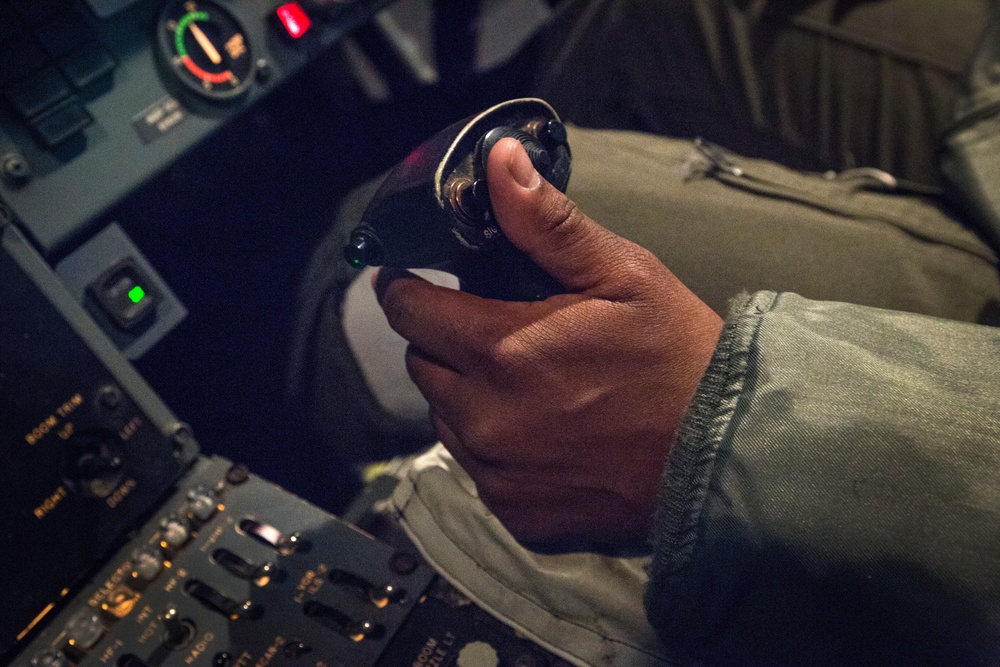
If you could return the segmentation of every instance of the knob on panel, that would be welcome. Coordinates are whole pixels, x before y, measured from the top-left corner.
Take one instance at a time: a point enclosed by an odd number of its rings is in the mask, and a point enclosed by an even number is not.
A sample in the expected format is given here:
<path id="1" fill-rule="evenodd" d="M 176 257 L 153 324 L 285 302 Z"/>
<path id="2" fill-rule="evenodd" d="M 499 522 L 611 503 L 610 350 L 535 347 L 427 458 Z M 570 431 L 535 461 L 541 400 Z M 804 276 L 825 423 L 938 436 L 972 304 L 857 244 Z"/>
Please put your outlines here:
<path id="1" fill-rule="evenodd" d="M 177 516 L 165 517 L 161 522 L 160 531 L 161 545 L 166 549 L 176 550 L 183 546 L 191 537 L 191 532 L 189 524 L 184 518 Z"/>
<path id="2" fill-rule="evenodd" d="M 69 437 L 64 472 L 68 483 L 85 495 L 102 498 L 110 495 L 121 484 L 124 461 L 123 446 L 117 434 L 107 429 L 92 429 L 80 431 Z"/>
<path id="3" fill-rule="evenodd" d="M 33 657 L 30 662 L 31 667 L 69 667 L 69 660 L 63 652 L 58 650 L 49 650 L 38 654 Z"/>
<path id="4" fill-rule="evenodd" d="M 162 572 L 164 565 L 162 553 L 155 546 L 134 551 L 132 557 L 133 570 L 132 573 L 133 578 L 144 584 L 152 581 Z"/>
<path id="5" fill-rule="evenodd" d="M 215 494 L 212 490 L 200 487 L 195 489 L 190 490 L 187 495 L 187 512 L 192 519 L 200 523 L 204 523 L 211 519 L 216 512 L 218 507 L 218 503 Z"/>
<path id="6" fill-rule="evenodd" d="M 86 651 L 92 648 L 101 638 L 105 632 L 105 628 L 98 614 L 89 609 L 85 609 L 73 616 L 67 624 L 64 630 L 68 644 L 82 651 Z"/>

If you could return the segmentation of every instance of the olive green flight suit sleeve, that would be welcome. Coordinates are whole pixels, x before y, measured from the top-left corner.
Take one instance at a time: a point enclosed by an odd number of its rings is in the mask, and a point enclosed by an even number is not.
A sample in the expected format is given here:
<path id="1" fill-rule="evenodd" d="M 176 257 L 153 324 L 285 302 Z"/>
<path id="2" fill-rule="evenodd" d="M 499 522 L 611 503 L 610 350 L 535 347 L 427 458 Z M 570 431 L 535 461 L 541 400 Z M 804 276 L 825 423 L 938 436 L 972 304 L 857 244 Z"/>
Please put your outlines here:
<path id="1" fill-rule="evenodd" d="M 654 530 L 654 556 L 646 599 L 647 614 L 665 644 L 682 661 L 703 664 L 998 664 L 1000 650 L 1000 329 L 840 303 L 811 301 L 793 294 L 762 292 L 746 298 L 729 321 L 670 458 Z"/>

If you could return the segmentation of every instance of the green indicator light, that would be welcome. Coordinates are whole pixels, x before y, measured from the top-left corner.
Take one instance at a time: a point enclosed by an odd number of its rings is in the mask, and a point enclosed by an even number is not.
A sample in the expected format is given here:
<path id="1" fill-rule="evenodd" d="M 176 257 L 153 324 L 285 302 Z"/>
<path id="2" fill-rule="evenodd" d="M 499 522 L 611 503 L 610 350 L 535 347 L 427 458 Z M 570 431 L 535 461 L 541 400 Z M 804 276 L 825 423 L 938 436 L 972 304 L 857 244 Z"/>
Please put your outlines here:
<path id="1" fill-rule="evenodd" d="M 133 303 L 137 303 L 143 299 L 145 295 L 145 293 L 142 287 L 137 285 L 131 289 L 128 293 L 129 297 Z"/>

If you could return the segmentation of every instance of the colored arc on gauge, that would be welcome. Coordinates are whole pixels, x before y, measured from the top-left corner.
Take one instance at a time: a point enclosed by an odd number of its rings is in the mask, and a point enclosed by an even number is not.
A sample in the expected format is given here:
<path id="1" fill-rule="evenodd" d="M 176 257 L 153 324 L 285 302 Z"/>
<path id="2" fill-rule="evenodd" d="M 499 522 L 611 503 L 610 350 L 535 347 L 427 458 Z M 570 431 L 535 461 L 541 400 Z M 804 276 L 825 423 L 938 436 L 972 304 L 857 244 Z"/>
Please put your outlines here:
<path id="1" fill-rule="evenodd" d="M 170 77 L 196 96 L 219 103 L 237 99 L 252 86 L 256 66 L 249 41 L 238 19 L 223 7 L 210 0 L 175 0 L 164 7 L 158 22 L 158 54 Z"/>
<path id="2" fill-rule="evenodd" d="M 195 76 L 204 81 L 214 84 L 224 83 L 233 79 L 233 73 L 229 70 L 217 73 L 211 73 L 198 66 L 188 52 L 184 40 L 185 33 L 190 30 L 199 44 L 213 64 L 221 64 L 222 58 L 218 51 L 197 25 L 197 21 L 210 21 L 209 13 L 202 11 L 195 11 L 187 14 L 178 21 L 175 31 L 175 47 L 177 55 L 186 68 Z"/>

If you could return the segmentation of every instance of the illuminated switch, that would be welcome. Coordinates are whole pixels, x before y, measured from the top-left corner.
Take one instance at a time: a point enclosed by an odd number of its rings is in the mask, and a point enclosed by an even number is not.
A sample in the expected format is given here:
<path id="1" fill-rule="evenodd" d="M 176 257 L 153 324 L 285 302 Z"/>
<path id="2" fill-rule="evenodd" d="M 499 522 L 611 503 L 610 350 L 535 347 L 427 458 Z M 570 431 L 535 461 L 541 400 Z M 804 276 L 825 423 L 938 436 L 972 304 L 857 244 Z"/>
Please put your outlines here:
<path id="1" fill-rule="evenodd" d="M 381 639 L 385 634 L 385 627 L 368 619 L 361 620 L 354 620 L 339 610 L 315 600 L 309 600 L 303 607 L 303 613 L 320 624 L 356 642 Z"/>
<path id="2" fill-rule="evenodd" d="M 207 522 L 216 512 L 218 508 L 218 503 L 214 493 L 210 490 L 201 487 L 189 491 L 187 495 L 188 503 L 188 514 L 192 518 L 201 523 Z"/>
<path id="3" fill-rule="evenodd" d="M 185 520 L 178 517 L 170 517 L 161 521 L 160 532 L 161 544 L 162 548 L 176 550 L 183 546 L 191 537 L 190 529 Z"/>
<path id="4" fill-rule="evenodd" d="M 243 519 L 239 525 L 239 529 L 247 535 L 260 542 L 273 548 L 280 554 L 284 556 L 289 556 L 296 553 L 304 553 L 309 551 L 311 545 L 300 533 L 296 532 L 285 534 L 274 526 L 252 519 Z"/>
<path id="5" fill-rule="evenodd" d="M 132 611 L 139 599 L 139 593 L 125 585 L 119 584 L 107 592 L 105 599 L 100 606 L 101 611 L 105 614 L 108 619 L 114 621 L 125 617 Z"/>
<path id="6" fill-rule="evenodd" d="M 390 584 L 384 585 L 375 585 L 356 574 L 339 569 L 333 569 L 327 577 L 333 584 L 353 589 L 369 600 L 376 608 L 383 608 L 392 603 L 402 603 L 406 597 L 406 590 Z"/>
<path id="7" fill-rule="evenodd" d="M 99 616 L 91 610 L 86 609 L 73 616 L 67 624 L 64 630 L 68 644 L 82 651 L 86 651 L 93 647 L 101 638 L 105 632 L 105 628 Z"/>
<path id="8" fill-rule="evenodd" d="M 150 548 L 134 551 L 132 558 L 133 570 L 132 574 L 133 578 L 145 584 L 152 581 L 162 572 L 164 565 L 161 553 L 157 550 Z"/>
<path id="9" fill-rule="evenodd" d="M 406 590 L 391 584 L 387 584 L 383 586 L 374 587 L 368 590 L 368 596 L 370 601 L 378 608 L 383 608 L 391 603 L 396 604 L 402 604 L 406 599 Z"/>
<path id="10" fill-rule="evenodd" d="M 49 650 L 38 654 L 33 657 L 30 662 L 31 667 L 69 667 L 69 660 L 63 652 L 58 650 Z"/>
<path id="11" fill-rule="evenodd" d="M 263 614 L 263 608 L 249 600 L 239 601 L 229 598 L 211 586 L 199 580 L 194 579 L 187 582 L 184 588 L 185 592 L 204 606 L 233 620 L 242 619 L 253 619 L 260 618 Z"/>
<path id="12" fill-rule="evenodd" d="M 114 264 L 87 287 L 87 293 L 117 327 L 126 332 L 136 332 L 145 328 L 155 319 L 156 304 L 161 300 L 161 296 L 151 280 L 132 257 L 126 257 Z"/>
<path id="13" fill-rule="evenodd" d="M 298 2 L 290 2 L 280 6 L 275 10 L 275 14 L 281 25 L 289 36 L 295 39 L 302 37 L 311 27 L 311 20 L 302 7 Z"/>
<path id="14" fill-rule="evenodd" d="M 239 578 L 252 581 L 261 587 L 267 585 L 278 572 L 276 565 L 270 562 L 266 562 L 258 565 L 247 560 L 227 549 L 221 548 L 212 553 L 212 557 L 215 562 L 228 572 Z"/>

